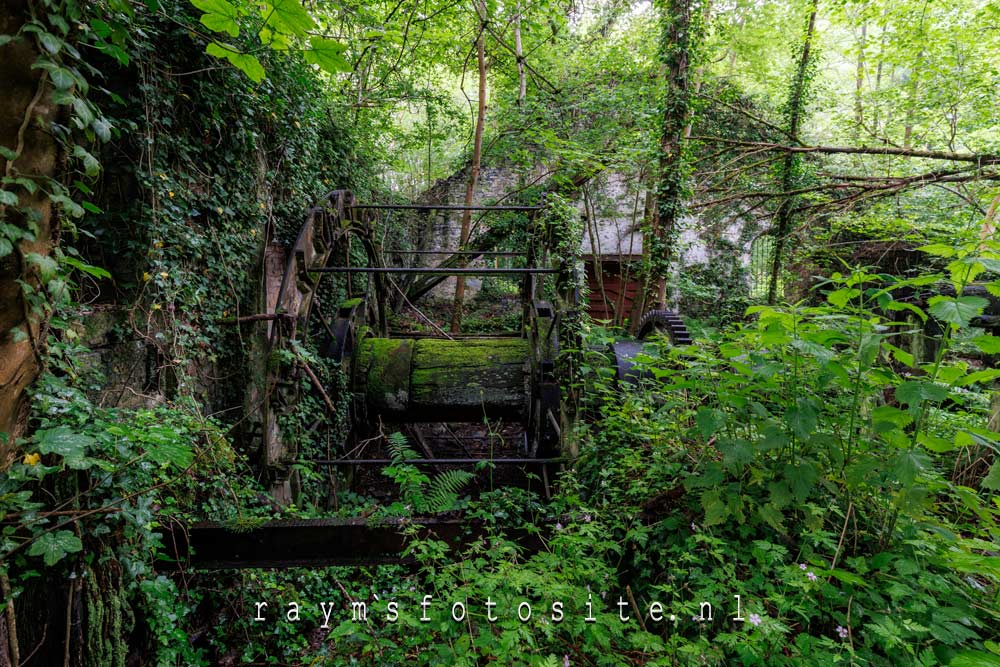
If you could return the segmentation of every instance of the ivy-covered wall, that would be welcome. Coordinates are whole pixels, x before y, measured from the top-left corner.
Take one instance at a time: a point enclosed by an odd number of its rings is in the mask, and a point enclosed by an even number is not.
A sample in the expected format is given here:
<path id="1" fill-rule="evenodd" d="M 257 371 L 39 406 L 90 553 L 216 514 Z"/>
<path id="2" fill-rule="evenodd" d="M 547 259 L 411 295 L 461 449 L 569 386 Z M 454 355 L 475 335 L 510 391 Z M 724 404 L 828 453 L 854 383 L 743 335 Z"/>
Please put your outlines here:
<path id="1" fill-rule="evenodd" d="M 39 0 L 33 3 L 6 3 L 0 14 L 0 149 L 3 186 L 0 208 L 0 349 L 0 454 L 0 602 L 15 601 L 0 618 L 0 664 L 67 665 L 208 664 L 180 627 L 195 604 L 157 569 L 157 555 L 165 548 L 154 530 L 154 515 L 184 522 L 207 518 L 238 523 L 258 521 L 273 509 L 256 484 L 252 396 L 266 369 L 257 331 L 237 318 L 258 313 L 265 246 L 293 240 L 310 204 L 327 191 L 347 187 L 366 194 L 374 183 L 368 140 L 328 77 L 295 53 L 262 54 L 268 77 L 258 85 L 225 62 L 206 56 L 196 11 L 189 2 Z M 16 394 L 31 384 L 24 402 Z"/>

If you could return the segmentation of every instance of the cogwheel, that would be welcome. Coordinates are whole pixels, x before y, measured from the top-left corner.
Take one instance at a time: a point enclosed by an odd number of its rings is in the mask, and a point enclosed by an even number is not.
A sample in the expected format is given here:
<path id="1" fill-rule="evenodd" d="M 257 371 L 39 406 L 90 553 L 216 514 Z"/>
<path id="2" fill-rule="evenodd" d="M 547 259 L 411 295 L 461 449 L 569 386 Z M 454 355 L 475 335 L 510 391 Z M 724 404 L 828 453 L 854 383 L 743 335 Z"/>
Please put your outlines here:
<path id="1" fill-rule="evenodd" d="M 657 309 L 646 312 L 640 320 L 638 331 L 638 340 L 644 340 L 654 333 L 663 333 L 667 335 L 673 345 L 690 345 L 692 341 L 691 336 L 678 313 L 668 310 Z"/>

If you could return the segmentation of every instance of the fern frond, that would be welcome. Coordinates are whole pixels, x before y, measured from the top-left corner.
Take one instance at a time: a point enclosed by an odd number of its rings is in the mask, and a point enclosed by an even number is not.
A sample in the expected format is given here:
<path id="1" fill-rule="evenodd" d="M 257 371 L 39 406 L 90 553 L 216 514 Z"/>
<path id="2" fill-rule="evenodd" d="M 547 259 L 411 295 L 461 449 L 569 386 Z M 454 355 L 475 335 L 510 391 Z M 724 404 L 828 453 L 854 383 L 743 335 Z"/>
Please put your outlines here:
<path id="1" fill-rule="evenodd" d="M 447 470 L 435 476 L 429 488 L 424 496 L 426 504 L 426 510 L 430 512 L 444 512 L 454 508 L 459 493 L 475 476 L 466 470 Z"/>
<path id="2" fill-rule="evenodd" d="M 406 460 L 419 458 L 415 451 L 409 447 L 406 437 L 402 433 L 394 432 L 387 437 L 387 445 L 392 459 L 395 464 Z"/>

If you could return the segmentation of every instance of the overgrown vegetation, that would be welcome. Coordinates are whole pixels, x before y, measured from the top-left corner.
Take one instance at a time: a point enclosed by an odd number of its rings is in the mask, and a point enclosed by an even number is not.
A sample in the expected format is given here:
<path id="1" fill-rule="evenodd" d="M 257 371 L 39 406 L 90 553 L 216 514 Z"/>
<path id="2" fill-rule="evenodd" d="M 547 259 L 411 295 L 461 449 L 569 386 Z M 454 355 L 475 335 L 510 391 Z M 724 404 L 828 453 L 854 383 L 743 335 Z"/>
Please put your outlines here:
<path id="1" fill-rule="evenodd" d="M 0 579 L 0 665 L 424 664 L 429 665 L 1000 665 L 1000 368 L 1000 242 L 996 239 L 1000 121 L 996 116 L 998 7 L 990 2 L 740 3 L 502 3 L 173 0 L 25 0 L 0 9 L 0 82 L 11 92 L 0 104 Z M 583 239 L 595 257 L 619 261 L 637 294 L 617 304 L 605 329 L 577 310 L 564 310 L 556 372 L 563 383 L 565 451 L 580 454 L 555 477 L 469 492 L 476 472 L 494 473 L 494 463 L 431 472 L 413 463 L 425 445 L 382 423 L 369 424 L 372 440 L 344 446 L 354 404 L 345 370 L 300 329 L 279 349 L 268 332 L 288 321 L 245 319 L 271 309 L 263 275 L 283 265 L 309 207 L 331 190 L 348 189 L 367 201 L 449 200 L 448 183 L 466 183 L 477 125 L 485 133 L 476 201 L 544 205 L 543 212 L 477 218 L 462 238 L 478 250 L 540 250 L 576 269 Z M 409 544 L 397 564 L 374 567 L 199 572 L 165 561 L 187 526 L 209 519 L 243 532 L 274 518 L 347 518 L 400 527 Z M 617 379 L 607 348 L 659 302 L 681 307 L 698 339 L 692 347 L 647 340 L 636 384 Z M 465 334 L 516 331 L 525 324 L 513 281 L 488 279 L 454 328 Z M 384 215 L 372 236 L 383 250 L 449 246 L 457 221 Z M 439 334 L 452 320 L 425 281 L 400 282 L 392 325 Z M 314 463 L 370 446 L 386 451 L 394 498 L 377 498 L 352 474 Z M 324 283 L 318 308 L 328 314 L 364 286 L 336 278 Z M 566 271 L 544 293 L 563 310 L 574 291 L 589 298 L 581 275 Z M 428 536 L 420 524 L 442 516 L 464 520 L 461 545 Z M 489 107 L 466 98 L 476 59 L 490 78 Z M 261 408 L 278 386 L 298 402 L 271 422 Z M 294 458 L 270 465 L 264 430 L 279 431 Z M 288 505 L 267 494 L 279 473 L 294 477 Z M 368 258 L 357 244 L 343 253 L 354 266 Z"/>

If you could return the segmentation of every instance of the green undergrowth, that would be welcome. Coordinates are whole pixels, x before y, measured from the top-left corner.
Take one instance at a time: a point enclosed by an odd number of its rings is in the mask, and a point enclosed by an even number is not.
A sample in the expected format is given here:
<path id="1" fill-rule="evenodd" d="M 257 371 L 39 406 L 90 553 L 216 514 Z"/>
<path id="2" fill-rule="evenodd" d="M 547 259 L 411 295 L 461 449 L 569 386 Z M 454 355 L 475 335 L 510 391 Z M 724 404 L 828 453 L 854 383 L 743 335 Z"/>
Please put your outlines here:
<path id="1" fill-rule="evenodd" d="M 788 307 L 752 307 L 746 320 L 684 349 L 653 342 L 639 361 L 652 378 L 630 388 L 617 385 L 605 358 L 589 344 L 581 370 L 587 391 L 580 429 L 581 457 L 573 469 L 561 474 L 552 500 L 510 487 L 460 502 L 478 529 L 460 549 L 420 536 L 412 525 L 408 567 L 240 574 L 243 587 L 223 594 L 241 636 L 249 637 L 242 659 L 284 664 L 743 665 L 994 665 L 1000 624 L 997 434 L 986 427 L 993 384 L 1000 372 L 973 364 L 956 352 L 970 347 L 988 356 L 1000 352 L 998 339 L 968 325 L 987 302 L 977 297 L 934 296 L 924 308 L 903 297 L 911 290 L 941 280 L 942 275 L 903 280 L 857 270 L 831 276 L 821 298 Z M 927 247 L 947 264 L 953 288 L 985 278 L 997 250 L 991 245 Z M 930 315 L 946 325 L 932 357 L 913 357 L 906 349 Z M 409 499 L 424 498 L 430 480 L 403 465 L 393 473 Z M 267 619 L 253 622 L 250 601 L 269 600 Z M 591 327 L 589 343 L 600 343 L 605 332 Z M 298 620 L 289 620 L 292 601 L 302 606 Z M 325 628 L 321 602 L 333 609 Z"/>

